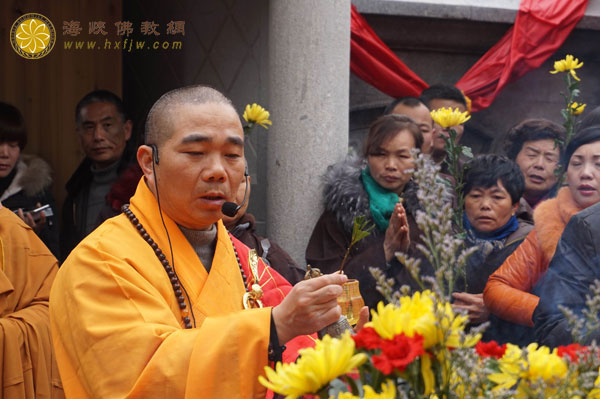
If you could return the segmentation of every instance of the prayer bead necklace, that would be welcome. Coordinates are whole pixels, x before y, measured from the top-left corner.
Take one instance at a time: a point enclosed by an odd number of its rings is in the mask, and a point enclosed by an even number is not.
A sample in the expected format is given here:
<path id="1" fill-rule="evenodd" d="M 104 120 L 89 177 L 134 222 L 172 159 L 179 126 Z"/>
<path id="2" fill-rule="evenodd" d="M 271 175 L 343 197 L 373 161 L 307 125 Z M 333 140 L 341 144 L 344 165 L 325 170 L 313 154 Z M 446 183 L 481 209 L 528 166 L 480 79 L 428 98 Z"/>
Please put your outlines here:
<path id="1" fill-rule="evenodd" d="M 164 268 L 169 278 L 182 313 L 182 319 L 186 329 L 191 329 L 193 326 L 189 317 L 190 313 L 183 294 L 184 289 L 180 282 L 176 272 L 169 262 L 164 254 L 153 239 L 152 239 L 139 220 L 131 210 L 128 204 L 124 204 L 121 209 L 146 242 L 147 242 L 154 251 L 158 259 Z M 241 264 L 237 249 L 232 244 L 235 255 L 241 274 L 246 292 L 248 292 L 246 285 L 246 276 Z"/>

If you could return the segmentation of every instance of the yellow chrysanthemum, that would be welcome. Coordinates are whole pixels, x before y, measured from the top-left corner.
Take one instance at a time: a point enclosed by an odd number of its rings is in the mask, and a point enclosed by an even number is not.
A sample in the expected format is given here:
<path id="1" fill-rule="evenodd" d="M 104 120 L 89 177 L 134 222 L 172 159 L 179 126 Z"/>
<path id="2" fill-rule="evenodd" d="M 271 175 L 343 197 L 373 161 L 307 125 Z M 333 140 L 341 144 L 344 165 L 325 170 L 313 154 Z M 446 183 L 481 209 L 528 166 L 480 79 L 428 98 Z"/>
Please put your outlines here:
<path id="1" fill-rule="evenodd" d="M 554 70 L 549 72 L 555 74 L 561 72 L 566 72 L 566 71 L 570 72 L 574 79 L 581 80 L 577 76 L 575 70 L 583 66 L 583 62 L 579 62 L 579 60 L 571 55 L 566 55 L 565 59 L 559 60 L 554 62 Z"/>
<path id="2" fill-rule="evenodd" d="M 306 394 L 317 392 L 332 380 L 353 370 L 367 360 L 367 354 L 354 354 L 355 344 L 348 331 L 339 339 L 326 336 L 321 340 L 317 340 L 314 348 L 306 348 L 299 351 L 300 357 L 296 363 L 283 364 L 278 362 L 275 369 L 265 367 L 266 378 L 259 376 L 259 383 L 275 392 L 286 395 L 286 399 L 293 399 Z"/>
<path id="3" fill-rule="evenodd" d="M 582 103 L 582 104 L 576 102 L 572 102 L 574 103 L 571 103 L 570 107 L 572 111 L 573 115 L 580 115 L 584 110 L 586 106 L 587 105 Z"/>
<path id="4" fill-rule="evenodd" d="M 471 118 L 468 111 L 462 112 L 457 108 L 454 109 L 450 108 L 442 108 L 431 111 L 431 115 L 433 119 L 436 123 L 444 128 L 449 128 L 463 124 Z"/>
<path id="5" fill-rule="evenodd" d="M 377 307 L 377 312 L 372 311 L 372 320 L 369 324 L 383 339 L 392 339 L 396 335 L 403 333 L 409 337 L 413 337 L 416 332 L 424 337 L 424 347 L 428 349 L 438 344 L 453 347 L 476 345 L 478 337 L 473 338 L 461 345 L 460 340 L 460 333 L 466 325 L 469 317 L 454 313 L 449 303 L 434 302 L 434 295 L 431 291 L 427 290 L 422 292 L 417 292 L 411 297 L 401 297 L 399 306 L 391 304 L 384 305 L 381 301 Z"/>
<path id="6" fill-rule="evenodd" d="M 255 103 L 251 104 L 253 105 L 248 104 L 244 110 L 243 117 L 246 122 L 260 125 L 266 129 L 268 129 L 268 125 L 272 125 L 272 123 L 269 119 L 270 115 L 269 111 L 268 111 L 261 106 Z"/>
<path id="7" fill-rule="evenodd" d="M 598 376 L 595 381 L 594 383 L 594 387 L 589 393 L 586 398 L 589 399 L 600 399 L 600 368 L 598 371 Z"/>
<path id="8" fill-rule="evenodd" d="M 396 390 L 394 382 L 391 380 L 387 380 L 382 386 L 382 393 L 377 393 L 371 386 L 367 385 L 363 385 L 364 392 L 364 396 L 362 399 L 395 399 L 396 397 Z M 362 398 L 351 393 L 344 392 L 338 394 L 337 399 L 360 399 Z"/>
<path id="9" fill-rule="evenodd" d="M 527 356 L 524 360 L 522 350 L 514 345 L 508 344 L 504 356 L 500 359 L 499 364 L 501 372 L 492 374 L 487 378 L 498 385 L 494 389 L 508 389 L 512 387 L 519 381 L 516 398 L 523 398 L 527 397 L 527 392 L 531 391 L 530 383 L 536 384 L 540 379 L 547 383 L 547 393 L 551 398 L 551 393 L 555 391 L 557 386 L 568 375 L 568 368 L 564 359 L 558 356 L 556 350 L 550 352 L 550 348 L 543 346 L 539 348 L 537 343 L 531 343 L 526 350 Z"/>

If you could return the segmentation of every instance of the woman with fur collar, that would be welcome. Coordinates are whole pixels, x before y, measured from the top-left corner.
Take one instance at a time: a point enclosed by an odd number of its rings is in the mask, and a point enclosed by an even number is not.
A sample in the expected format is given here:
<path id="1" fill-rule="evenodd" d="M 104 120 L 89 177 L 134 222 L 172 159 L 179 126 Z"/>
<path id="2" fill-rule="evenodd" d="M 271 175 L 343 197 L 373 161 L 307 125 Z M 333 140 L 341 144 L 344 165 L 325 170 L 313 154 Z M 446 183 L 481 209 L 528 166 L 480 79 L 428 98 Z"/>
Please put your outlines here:
<path id="1" fill-rule="evenodd" d="M 55 215 L 47 217 L 43 212 L 36 215 L 26 211 L 48 204 L 54 212 L 57 207 L 49 190 L 52 182 L 50 166 L 41 158 L 31 155 L 25 155 L 21 153 L 27 142 L 27 135 L 23 117 L 17 108 L 8 104 L 0 103 L 0 199 L 4 206 L 14 211 L 37 233 L 40 238 L 56 257 L 58 257 L 59 239 L 59 232 Z"/>
<path id="2" fill-rule="evenodd" d="M 580 131 L 567 146 L 564 162 L 567 167 L 566 179 L 568 187 L 564 187 L 559 190 L 557 197 L 543 202 L 535 209 L 533 217 L 535 226 L 525 240 L 489 279 L 484 291 L 484 302 L 489 309 L 500 318 L 527 326 L 533 326 L 532 315 L 539 301 L 538 296 L 531 292 L 534 286 L 546 271 L 555 251 L 562 232 L 572 216 L 582 210 L 600 201 L 600 131 L 600 126 L 595 126 Z"/>
<path id="3" fill-rule="evenodd" d="M 338 271 L 350 242 L 353 222 L 357 216 L 365 216 L 375 227 L 372 233 L 353 247 L 344 266 L 344 273 L 360 282 L 360 290 L 366 305 L 373 309 L 382 298 L 376 289 L 376 283 L 369 270 L 370 267 L 378 267 L 395 280 L 397 288 L 405 284 L 418 288 L 406 268 L 397 261 L 394 255 L 397 250 L 416 255 L 416 244 L 420 233 L 415 220 L 416 211 L 419 207 L 416 195 L 416 186 L 411 180 L 411 171 L 414 166 L 413 149 L 422 147 L 423 138 L 418 126 L 409 117 L 392 114 L 380 117 L 372 124 L 363 149 L 364 159 L 350 158 L 343 162 L 330 166 L 324 178 L 325 210 L 315 226 L 306 251 L 307 263 L 325 273 Z"/>

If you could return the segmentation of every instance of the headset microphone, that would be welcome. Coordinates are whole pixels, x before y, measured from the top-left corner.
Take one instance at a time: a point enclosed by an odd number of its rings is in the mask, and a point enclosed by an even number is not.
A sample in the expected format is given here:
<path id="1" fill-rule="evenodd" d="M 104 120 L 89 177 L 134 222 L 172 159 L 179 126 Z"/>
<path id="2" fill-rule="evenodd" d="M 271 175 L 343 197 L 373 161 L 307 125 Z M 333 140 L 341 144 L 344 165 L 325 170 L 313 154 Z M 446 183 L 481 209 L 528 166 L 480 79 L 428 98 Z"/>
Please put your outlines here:
<path id="1" fill-rule="evenodd" d="M 248 188 L 248 172 L 247 165 L 244 173 L 246 186 L 245 188 L 243 200 L 239 205 L 233 202 L 224 202 L 221 210 L 224 215 L 230 217 L 234 217 L 241 208 L 243 207 L 247 200 Z"/>

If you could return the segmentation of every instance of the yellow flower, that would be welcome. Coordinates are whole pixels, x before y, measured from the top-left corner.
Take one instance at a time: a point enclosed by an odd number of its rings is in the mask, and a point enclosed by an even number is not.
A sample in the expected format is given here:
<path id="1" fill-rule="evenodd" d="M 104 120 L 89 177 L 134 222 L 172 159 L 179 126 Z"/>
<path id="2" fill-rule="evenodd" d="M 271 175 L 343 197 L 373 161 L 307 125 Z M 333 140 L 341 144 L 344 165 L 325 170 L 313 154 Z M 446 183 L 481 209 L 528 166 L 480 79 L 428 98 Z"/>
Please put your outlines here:
<path id="1" fill-rule="evenodd" d="M 260 125 L 266 129 L 268 129 L 268 125 L 272 125 L 272 122 L 269 120 L 270 114 L 268 111 L 261 106 L 255 103 L 251 104 L 253 105 L 248 104 L 245 109 L 243 116 L 246 122 Z"/>
<path id="2" fill-rule="evenodd" d="M 394 382 L 391 380 L 387 380 L 382 386 L 382 392 L 377 394 L 372 387 L 368 385 L 363 385 L 364 392 L 364 396 L 362 399 L 396 399 L 396 390 Z M 361 399 L 361 398 L 350 393 L 343 392 L 338 394 L 337 399 Z"/>
<path id="3" fill-rule="evenodd" d="M 586 106 L 586 104 L 580 104 L 576 102 L 573 102 L 570 106 L 573 115 L 580 115 L 584 110 Z"/>
<path id="4" fill-rule="evenodd" d="M 424 348 L 428 349 L 438 344 L 454 347 L 475 345 L 480 338 L 472 336 L 466 343 L 460 344 L 460 335 L 467 323 L 469 317 L 454 313 L 450 304 L 434 301 L 434 294 L 428 290 L 421 292 L 417 292 L 411 297 L 401 297 L 399 306 L 392 304 L 384 305 L 381 301 L 377 307 L 377 312 L 372 311 L 372 321 L 369 323 L 382 338 L 390 340 L 396 335 L 402 333 L 411 338 L 417 333 L 424 337 Z"/>
<path id="5" fill-rule="evenodd" d="M 500 373 L 494 373 L 487 378 L 498 385 L 493 389 L 509 389 L 519 382 L 517 390 L 517 398 L 525 398 L 534 386 L 540 379 L 547 383 L 547 394 L 551 397 L 557 386 L 568 375 L 568 368 L 564 359 L 558 356 L 556 350 L 550 352 L 550 348 L 543 346 L 539 348 L 537 343 L 531 343 L 526 350 L 526 359 L 524 359 L 522 350 L 514 345 L 508 343 L 505 355 L 499 360 Z"/>
<path id="6" fill-rule="evenodd" d="M 339 339 L 326 336 L 321 340 L 316 341 L 316 346 L 312 348 L 304 348 L 299 351 L 300 357 L 296 363 L 283 364 L 278 362 L 275 369 L 265 367 L 266 378 L 259 376 L 259 383 L 275 392 L 286 395 L 286 399 L 292 399 L 310 393 L 315 393 L 334 379 L 351 371 L 367 360 L 367 354 L 354 354 L 355 344 L 348 331 Z"/>
<path id="7" fill-rule="evenodd" d="M 583 66 L 583 62 L 579 62 L 579 60 L 571 55 L 566 55 L 565 59 L 559 60 L 554 62 L 554 70 L 549 73 L 555 74 L 560 72 L 564 72 L 569 71 L 575 80 L 580 80 L 577 76 L 575 70 Z"/>
<path id="8" fill-rule="evenodd" d="M 450 108 L 442 108 L 431 111 L 431 115 L 433 119 L 436 123 L 444 128 L 449 128 L 463 124 L 471 118 L 468 111 L 462 112 L 457 108 L 453 110 Z"/>

